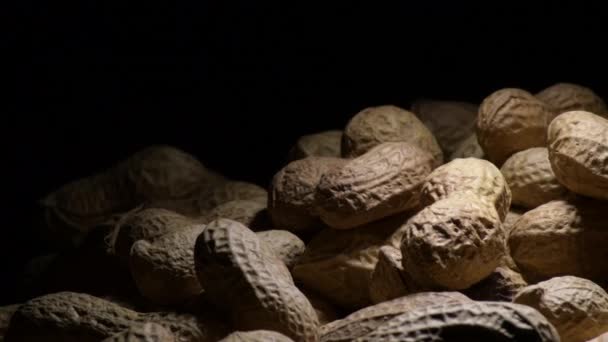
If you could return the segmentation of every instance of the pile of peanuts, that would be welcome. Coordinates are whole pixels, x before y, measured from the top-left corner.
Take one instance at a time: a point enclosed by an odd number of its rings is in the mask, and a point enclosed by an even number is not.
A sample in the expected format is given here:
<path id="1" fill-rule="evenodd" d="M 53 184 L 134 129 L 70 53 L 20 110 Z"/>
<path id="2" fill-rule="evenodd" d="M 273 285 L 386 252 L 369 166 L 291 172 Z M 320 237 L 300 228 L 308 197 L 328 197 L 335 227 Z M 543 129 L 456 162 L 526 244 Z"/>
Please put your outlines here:
<path id="1" fill-rule="evenodd" d="M 588 87 L 561 82 L 534 94 L 522 89 L 508 88 L 495 91 L 478 104 L 420 98 L 407 110 L 390 104 L 365 108 L 352 117 L 341 131 L 325 131 L 300 137 L 289 152 L 288 161 L 266 186 L 230 179 L 207 168 L 191 154 L 171 146 L 154 144 L 98 173 L 68 183 L 40 200 L 44 221 L 39 231 L 57 252 L 30 260 L 19 283 L 28 300 L 0 308 L 0 335 L 7 341 L 324 341 L 608 341 L 608 282 L 608 109 L 603 100 Z"/>

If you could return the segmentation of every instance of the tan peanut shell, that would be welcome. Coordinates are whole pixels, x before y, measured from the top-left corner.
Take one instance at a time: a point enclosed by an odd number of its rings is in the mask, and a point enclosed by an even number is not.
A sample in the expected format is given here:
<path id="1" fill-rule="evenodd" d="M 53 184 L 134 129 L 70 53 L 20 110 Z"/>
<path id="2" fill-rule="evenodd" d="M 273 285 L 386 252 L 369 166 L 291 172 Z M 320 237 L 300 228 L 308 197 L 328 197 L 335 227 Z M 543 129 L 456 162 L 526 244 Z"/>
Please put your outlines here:
<path id="1" fill-rule="evenodd" d="M 524 209 L 516 208 L 512 207 L 507 214 L 505 219 L 503 223 L 503 228 L 504 230 L 508 237 L 508 235 L 514 226 L 517 220 L 526 212 Z"/>
<path id="2" fill-rule="evenodd" d="M 592 112 L 592 113 L 606 117 L 608 112 L 605 102 L 594 92 L 590 88 L 575 84 L 569 83 L 557 83 L 541 91 L 534 96 L 547 104 L 554 111 L 554 116 L 549 118 L 549 122 L 556 116 L 565 112 L 578 110 Z"/>
<path id="3" fill-rule="evenodd" d="M 292 342 L 292 339 L 282 334 L 275 331 L 265 330 L 255 330 L 251 331 L 237 331 L 232 333 L 218 342 Z"/>
<path id="4" fill-rule="evenodd" d="M 440 200 L 448 197 L 455 193 L 469 192 L 487 201 L 495 206 L 501 220 L 504 220 L 511 205 L 511 192 L 505 179 L 498 168 L 488 161 L 474 158 L 467 158 L 465 159 L 456 159 L 443 165 L 436 169 L 427 176 L 423 184 L 420 198 L 423 206 L 427 206 Z"/>
<path id="5" fill-rule="evenodd" d="M 187 217 L 169 210 L 157 208 L 149 208 L 141 210 L 135 211 L 126 214 L 116 225 L 107 238 L 110 249 L 116 255 L 128 265 L 131 249 L 134 243 L 139 240 L 153 240 L 168 233 L 185 229 L 195 223 L 195 221 Z"/>
<path id="6" fill-rule="evenodd" d="M 459 143 L 475 132 L 475 122 L 477 118 L 478 106 L 474 104 L 465 102 L 449 101 L 426 99 L 419 99 L 412 104 L 411 110 L 423 123 L 431 132 L 438 142 L 445 155 L 449 155 L 454 152 Z"/>
<path id="7" fill-rule="evenodd" d="M 469 193 L 455 193 L 449 197 L 436 202 L 421 211 L 407 222 L 401 246 L 404 268 L 415 281 L 426 287 L 459 290 L 467 288 L 487 277 L 498 265 L 505 252 L 505 234 L 499 217 L 494 206 Z"/>
<path id="8" fill-rule="evenodd" d="M 549 159 L 554 173 L 558 181 L 571 191 L 586 196 L 604 200 L 608 200 L 608 120 L 592 113 L 580 111 L 574 111 L 561 114 L 552 121 L 548 130 L 548 139 Z"/>
<path id="9" fill-rule="evenodd" d="M 255 230 L 261 230 L 270 228 L 271 225 L 266 208 L 267 207 L 266 203 L 262 203 L 258 201 L 246 200 L 234 200 L 220 205 L 214 208 L 201 218 L 203 222 L 211 222 L 220 218 L 230 219 L 239 222 L 249 228 Z"/>
<path id="10" fill-rule="evenodd" d="M 427 306 L 406 312 L 388 321 L 370 333 L 353 341 L 359 342 L 400 341 L 430 342 L 443 341 L 494 341 L 498 342 L 517 341 L 535 341 L 559 342 L 560 338 L 555 329 L 537 310 L 523 305 L 499 302 L 448 302 L 450 303 Z"/>
<path id="11" fill-rule="evenodd" d="M 541 147 L 546 145 L 547 117 L 552 115 L 551 110 L 543 103 L 525 90 L 510 88 L 506 88 L 494 92 L 483 101 L 479 110 L 476 131 L 479 143 L 488 159 L 499 167 L 514 153 L 533 147 Z"/>
<path id="12" fill-rule="evenodd" d="M 151 323 L 149 322 L 142 325 L 133 326 L 126 330 L 105 339 L 101 342 L 176 342 L 175 338 L 172 333 L 162 326 L 156 323 Z"/>
<path id="13" fill-rule="evenodd" d="M 193 225 L 186 228 L 166 234 L 152 241 L 140 240 L 133 244 L 130 254 L 130 266 L 131 274 L 141 294 L 149 300 L 155 303 L 165 305 L 171 305 L 183 303 L 197 296 L 203 290 L 195 274 L 194 259 L 194 248 L 197 237 L 205 230 L 205 225 Z"/>
<path id="14" fill-rule="evenodd" d="M 341 157 L 341 150 L 342 130 L 330 130 L 317 133 L 305 135 L 300 137 L 292 148 L 289 153 L 289 160 L 291 161 L 305 158 L 313 156 L 320 157 L 330 157 L 337 158 Z"/>
<path id="15" fill-rule="evenodd" d="M 269 191 L 268 212 L 274 226 L 281 229 L 297 232 L 316 230 L 320 229 L 322 225 L 317 213 L 315 203 L 315 191 L 323 175 L 330 170 L 346 165 L 346 160 L 337 158 L 321 157 L 307 157 L 290 163 L 282 169 L 273 177 Z"/>
<path id="16" fill-rule="evenodd" d="M 548 319 L 555 327 L 559 333 L 562 341 L 567 342 L 584 342 L 608 331 L 608 293 L 596 284 L 586 279 L 570 276 L 553 278 L 525 288 L 518 293 L 514 299 L 515 303 L 531 306 L 536 309 Z"/>
<path id="17" fill-rule="evenodd" d="M 536 147 L 515 153 L 502 165 L 501 170 L 508 184 L 512 194 L 512 204 L 531 209 L 550 201 L 566 197 L 568 193 L 567 189 L 559 183 L 552 169 L 549 159 L 548 149 L 544 147 Z"/>
<path id="18" fill-rule="evenodd" d="M 522 289 L 528 285 L 520 273 L 506 266 L 499 266 L 487 277 L 478 283 L 463 291 L 467 296 L 474 300 L 483 301 L 504 301 L 511 302 L 514 296 Z"/>
<path id="19" fill-rule="evenodd" d="M 369 290 L 372 303 L 376 304 L 404 296 L 421 290 L 420 286 L 415 282 L 403 268 L 401 250 L 392 246 L 382 246 L 379 250 L 377 262 L 371 277 Z"/>
<path id="20" fill-rule="evenodd" d="M 262 242 L 255 233 L 236 221 L 225 219 L 219 219 L 210 223 L 196 241 L 195 252 L 195 262 L 198 279 L 203 284 L 210 300 L 220 307 L 230 311 L 235 328 L 245 330 L 267 329 L 280 332 L 298 341 L 318 341 L 318 320 L 315 312 L 307 298 L 296 287 L 286 266 L 267 245 Z"/>
<path id="21" fill-rule="evenodd" d="M 478 141 L 477 136 L 474 132 L 462 141 L 459 142 L 454 150 L 449 156 L 449 161 L 459 158 L 471 158 L 486 159 L 485 154 Z"/>
<path id="22" fill-rule="evenodd" d="M 270 230 L 258 232 L 256 234 L 260 240 L 268 246 L 283 263 L 290 269 L 294 266 L 297 260 L 305 251 L 305 245 L 303 241 L 295 235 L 288 231 L 282 230 Z"/>
<path id="23" fill-rule="evenodd" d="M 366 153 L 374 147 L 383 143 L 390 142 L 405 142 L 414 145 L 432 154 L 434 168 L 443 162 L 443 156 L 440 147 L 435 138 L 426 126 L 417 118 L 415 114 L 393 105 L 384 105 L 382 106 L 370 107 L 363 110 L 356 114 L 347 124 L 343 134 L 342 143 L 342 156 L 348 158 L 358 157 Z"/>
<path id="24" fill-rule="evenodd" d="M 322 176 L 317 189 L 315 199 L 320 217 L 330 227 L 338 229 L 348 229 L 363 225 L 413 208 L 418 205 L 420 189 L 424 179 L 433 169 L 433 160 L 429 153 L 407 143 L 398 142 L 380 144 L 361 156 L 347 162 L 344 166 L 330 170 Z"/>
<path id="25" fill-rule="evenodd" d="M 517 221 L 510 233 L 508 241 L 510 253 L 526 280 L 533 283 L 557 276 L 570 275 L 582 277 L 603 285 L 608 283 L 608 265 L 603 261 L 608 259 L 608 251 L 605 247 L 608 243 L 608 219 L 606 215 L 608 211 L 608 203 L 587 199 L 576 199 L 552 201 L 527 212 Z"/>
<path id="26" fill-rule="evenodd" d="M 398 215 L 350 230 L 325 229 L 318 233 L 307 245 L 306 250 L 292 270 L 293 278 L 305 287 L 316 291 L 336 305 L 348 309 L 358 309 L 371 304 L 369 289 L 371 277 L 378 259 L 379 248 L 387 244 L 397 247 L 403 233 L 402 228 L 411 214 L 407 213 Z"/>
<path id="27" fill-rule="evenodd" d="M 344 318 L 325 325 L 321 329 L 321 342 L 348 342 L 365 335 L 373 331 L 386 322 L 397 316 L 410 311 L 426 307 L 443 303 L 460 302 L 470 302 L 471 300 L 464 295 L 458 292 L 420 292 L 388 301 L 364 308 L 351 314 Z"/>
<path id="28" fill-rule="evenodd" d="M 201 163 L 188 153 L 172 147 L 163 145 L 155 145 L 139 151 L 108 169 L 98 174 L 71 182 L 45 197 L 41 202 L 49 214 L 60 219 L 64 224 L 81 231 L 86 231 L 95 226 L 105 222 L 114 214 L 123 213 L 147 201 L 156 201 L 186 198 L 197 192 L 200 187 L 216 181 L 221 178 L 205 168 Z"/>
<path id="29" fill-rule="evenodd" d="M 20 306 L 13 316 L 6 338 L 6 342 L 17 341 L 23 342 L 34 341 L 76 341 L 80 342 L 99 341 L 137 325 L 147 322 L 158 323 L 175 335 L 177 342 L 215 341 L 225 334 L 226 328 L 221 322 L 206 317 L 183 314 L 153 312 L 149 313 L 141 313 L 125 308 L 113 303 L 87 294 L 70 292 L 60 292 L 32 299 Z"/>

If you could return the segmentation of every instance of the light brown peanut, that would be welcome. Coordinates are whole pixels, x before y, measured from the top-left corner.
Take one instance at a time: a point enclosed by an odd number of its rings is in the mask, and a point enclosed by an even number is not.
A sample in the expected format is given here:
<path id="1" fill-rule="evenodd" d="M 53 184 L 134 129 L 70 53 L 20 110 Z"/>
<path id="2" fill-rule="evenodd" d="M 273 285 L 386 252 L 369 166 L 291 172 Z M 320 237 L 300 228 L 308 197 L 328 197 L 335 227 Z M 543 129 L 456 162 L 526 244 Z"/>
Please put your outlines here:
<path id="1" fill-rule="evenodd" d="M 141 325 L 133 326 L 126 330 L 105 339 L 101 342 L 176 342 L 175 338 L 173 334 L 161 325 L 149 322 Z"/>
<path id="2" fill-rule="evenodd" d="M 330 157 L 337 158 L 341 157 L 341 150 L 342 130 L 330 130 L 317 133 L 305 135 L 300 137 L 292 148 L 289 153 L 289 160 L 291 161 L 305 158 L 313 156 L 320 157 Z"/>
<path id="3" fill-rule="evenodd" d="M 547 104 L 554 111 L 554 116 L 549 118 L 549 123 L 556 116 L 562 113 L 570 111 L 579 110 L 591 112 L 604 117 L 608 115 L 608 110 L 604 101 L 594 92 L 590 88 L 575 84 L 569 83 L 557 83 L 537 93 L 536 97 Z"/>

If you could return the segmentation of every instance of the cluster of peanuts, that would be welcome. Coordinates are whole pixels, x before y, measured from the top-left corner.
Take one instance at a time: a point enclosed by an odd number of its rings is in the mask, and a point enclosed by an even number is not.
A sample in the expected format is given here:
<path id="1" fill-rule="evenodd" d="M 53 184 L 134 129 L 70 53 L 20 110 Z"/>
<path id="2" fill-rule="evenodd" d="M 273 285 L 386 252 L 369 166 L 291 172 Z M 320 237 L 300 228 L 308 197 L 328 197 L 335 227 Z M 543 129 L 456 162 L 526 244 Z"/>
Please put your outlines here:
<path id="1" fill-rule="evenodd" d="M 0 333 L 6 341 L 224 341 L 557 341 L 576 342 L 608 340 L 608 284 L 608 110 L 603 100 L 587 87 L 561 82 L 534 94 L 513 87 L 492 92 L 481 104 L 423 99 L 414 102 L 409 110 L 390 105 L 365 108 L 350 119 L 343 130 L 322 132 L 301 137 L 290 150 L 287 162 L 265 186 L 227 178 L 207 168 L 192 155 L 173 146 L 153 145 L 94 175 L 64 185 L 40 201 L 45 220 L 40 230 L 58 252 L 33 259 L 25 269 L 21 286 L 28 300 L 0 308 Z"/>

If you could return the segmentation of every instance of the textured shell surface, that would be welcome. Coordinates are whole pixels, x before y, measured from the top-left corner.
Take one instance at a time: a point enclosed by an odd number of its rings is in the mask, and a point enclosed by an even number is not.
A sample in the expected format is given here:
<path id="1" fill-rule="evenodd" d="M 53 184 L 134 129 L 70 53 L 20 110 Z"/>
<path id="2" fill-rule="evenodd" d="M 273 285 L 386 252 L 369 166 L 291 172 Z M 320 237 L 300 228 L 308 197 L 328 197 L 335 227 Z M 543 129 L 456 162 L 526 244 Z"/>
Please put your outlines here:
<path id="1" fill-rule="evenodd" d="M 165 305 L 182 303 L 196 296 L 203 290 L 195 274 L 194 257 L 194 248 L 197 237 L 205 229 L 205 225 L 192 225 L 187 228 L 166 234 L 152 241 L 140 240 L 133 245 L 130 255 L 130 266 L 131 274 L 141 294 L 149 300 L 156 303 Z"/>
<path id="2" fill-rule="evenodd" d="M 549 159 L 554 173 L 558 181 L 571 191 L 583 195 L 604 200 L 608 199 L 608 120 L 592 113 L 581 111 L 572 111 L 561 114 L 552 121 L 548 130 L 548 139 Z"/>
<path id="3" fill-rule="evenodd" d="M 498 265 L 505 253 L 506 237 L 499 217 L 494 206 L 468 193 L 456 193 L 445 199 L 440 200 L 425 208 L 408 221 L 401 245 L 404 269 L 420 284 L 428 287 L 461 290 L 469 287 L 487 277 Z"/>
<path id="4" fill-rule="evenodd" d="M 401 297 L 412 293 L 419 292 L 420 288 L 416 283 L 403 268 L 401 250 L 392 246 L 382 246 L 379 250 L 378 261 L 374 269 L 370 282 L 370 289 L 369 287 L 371 301 L 375 304 Z"/>
<path id="5" fill-rule="evenodd" d="M 465 102 L 451 101 L 428 99 L 419 99 L 412 104 L 411 111 L 419 118 L 435 137 L 444 153 L 448 155 L 453 153 L 458 144 L 474 132 L 475 128 L 475 121 L 477 117 L 478 110 L 478 106 L 474 104 Z"/>
<path id="6" fill-rule="evenodd" d="M 322 220 L 332 228 L 341 229 L 350 229 L 401 212 L 411 209 L 418 205 L 420 189 L 425 178 L 433 169 L 433 162 L 430 154 L 408 143 L 396 142 L 398 143 L 384 143 L 373 148 L 365 154 L 349 161 L 343 166 L 325 173 L 320 180 L 315 197 L 319 214 Z"/>
<path id="7" fill-rule="evenodd" d="M 258 201 L 246 200 L 235 200 L 219 205 L 213 209 L 203 217 L 202 216 L 201 221 L 207 223 L 222 218 L 233 220 L 238 222 L 254 230 L 266 229 L 271 225 L 267 216 L 267 205 Z"/>
<path id="8" fill-rule="evenodd" d="M 564 82 L 555 84 L 541 91 L 534 96 L 549 105 L 554 112 L 554 116 L 549 118 L 549 122 L 556 116 L 565 112 L 579 110 L 591 112 L 606 117 L 608 114 L 608 110 L 605 103 L 602 98 L 597 95 L 594 91 L 587 87 L 571 83 Z"/>
<path id="9" fill-rule="evenodd" d="M 268 212 L 275 227 L 296 232 L 309 230 L 322 227 L 321 223 L 316 212 L 315 199 L 315 191 L 323 175 L 330 170 L 346 165 L 346 160 L 338 158 L 322 157 L 308 157 L 291 162 L 283 168 L 273 177 L 269 191 Z"/>
<path id="10" fill-rule="evenodd" d="M 172 333 L 162 326 L 156 323 L 147 322 L 141 325 L 133 326 L 125 331 L 121 332 L 103 340 L 102 342 L 175 342 L 175 338 Z"/>
<path id="11" fill-rule="evenodd" d="M 458 292 L 420 292 L 367 307 L 355 312 L 340 320 L 335 321 L 325 325 L 321 329 L 321 341 L 326 342 L 347 342 L 370 333 L 383 324 L 393 318 L 403 313 L 428 306 L 451 302 L 466 302 L 471 301 L 468 297 Z"/>
<path id="12" fill-rule="evenodd" d="M 323 325 L 334 321 L 343 316 L 340 310 L 328 300 L 319 294 L 315 291 L 310 290 L 300 285 L 299 288 L 304 295 L 306 296 L 316 312 L 320 325 Z"/>
<path id="13" fill-rule="evenodd" d="M 237 331 L 232 333 L 218 342 L 292 342 L 292 339 L 280 333 L 275 331 L 265 330 L 254 330 L 250 331 Z"/>
<path id="14" fill-rule="evenodd" d="M 528 285 L 520 273 L 506 266 L 499 266 L 487 277 L 480 282 L 465 290 L 464 293 L 469 297 L 475 300 L 482 301 L 504 301 L 511 302 L 514 296 L 522 289 Z"/>
<path id="15" fill-rule="evenodd" d="M 553 112 L 541 101 L 525 90 L 513 88 L 506 88 L 494 92 L 485 99 L 480 106 L 476 128 L 478 141 L 488 159 L 500 167 L 508 157 L 514 153 L 533 147 L 541 147 L 546 145 L 547 119 Z"/>
<path id="16" fill-rule="evenodd" d="M 287 267 L 291 269 L 295 264 L 298 258 L 304 253 L 306 246 L 302 240 L 291 232 L 283 230 L 270 230 L 258 232 L 255 234 L 273 251 L 274 251 L 278 258 L 284 262 Z"/>
<path id="17" fill-rule="evenodd" d="M 348 123 L 344 131 L 342 141 L 342 156 L 349 158 L 356 157 L 364 154 L 377 145 L 387 142 L 406 142 L 414 145 L 430 153 L 434 161 L 434 167 L 440 165 L 443 161 L 443 156 L 440 147 L 435 138 L 426 126 L 417 118 L 415 114 L 393 105 L 385 105 L 381 106 L 368 107 L 355 115 Z"/>
<path id="18" fill-rule="evenodd" d="M 508 235 L 514 226 L 516 222 L 526 211 L 525 209 L 524 209 L 512 207 L 511 208 L 507 214 L 504 221 L 503 222 L 503 228 L 504 230 L 508 237 Z"/>
<path id="19" fill-rule="evenodd" d="M 570 275 L 586 278 L 602 285 L 608 283 L 608 265 L 603 261 L 608 260 L 608 251 L 605 247 L 608 243 L 608 221 L 606 215 L 608 208 L 608 203 L 589 199 L 573 198 L 574 199 L 552 201 L 527 212 L 516 222 L 510 233 L 508 243 L 511 255 L 524 276 L 529 282 L 534 283 L 557 276 Z"/>
<path id="20" fill-rule="evenodd" d="M 501 166 L 501 171 L 505 178 L 511 190 L 513 204 L 523 207 L 531 209 L 550 201 L 565 198 L 569 192 L 557 179 L 550 164 L 548 148 L 543 147 L 535 147 L 514 154 Z"/>
<path id="21" fill-rule="evenodd" d="M 205 187 L 203 191 L 197 195 L 197 202 L 199 210 L 202 213 L 220 205 L 235 200 L 244 200 L 257 201 L 266 205 L 268 198 L 268 194 L 266 190 L 258 185 L 253 183 L 241 181 L 225 181 L 216 184 L 210 187 Z"/>
<path id="22" fill-rule="evenodd" d="M 556 328 L 563 342 L 583 342 L 602 334 L 608 332 L 608 294 L 598 285 L 586 279 L 572 276 L 561 276 L 523 288 L 516 296 L 513 301 L 517 303 L 530 306 L 536 309 L 548 319 Z"/>
<path id="23" fill-rule="evenodd" d="M 450 154 L 449 159 L 450 161 L 459 158 L 472 158 L 485 159 L 485 154 L 483 150 L 479 144 L 476 133 L 473 133 L 458 144 L 452 153 Z"/>
<path id="24" fill-rule="evenodd" d="M 348 230 L 325 229 L 318 233 L 308 244 L 304 253 L 299 259 L 292 271 L 294 278 L 304 286 L 316 291 L 337 305 L 349 309 L 358 309 L 370 304 L 369 287 L 372 274 L 378 259 L 378 253 L 380 248 L 385 245 L 397 246 L 402 236 L 405 223 L 411 215 L 411 213 L 401 214 L 360 227 Z"/>
<path id="25" fill-rule="evenodd" d="M 342 130 L 330 130 L 317 133 L 301 136 L 297 141 L 294 147 L 290 150 L 289 157 L 290 160 L 296 160 L 313 156 L 322 157 L 332 157 L 337 158 L 341 156 L 341 150 Z"/>
<path id="26" fill-rule="evenodd" d="M 225 307 L 231 312 L 235 328 L 247 330 L 264 329 L 278 331 L 298 341 L 318 341 L 318 319 L 312 305 L 294 284 L 290 273 L 285 265 L 256 234 L 240 223 L 229 219 L 219 219 L 209 223 L 197 240 L 195 248 L 195 263 L 198 277 L 210 299 L 220 307 Z"/>
<path id="27" fill-rule="evenodd" d="M 511 205 L 511 191 L 505 179 L 499 169 L 488 161 L 474 158 L 462 158 L 453 160 L 437 168 L 426 177 L 422 187 L 421 198 L 421 202 L 425 207 L 441 199 L 445 199 L 455 193 L 464 192 L 471 192 L 477 196 L 487 200 L 494 205 L 501 219 L 504 220 Z"/>
<path id="28" fill-rule="evenodd" d="M 527 306 L 516 304 L 500 302 L 450 302 L 443 304 L 422 307 L 402 314 L 388 321 L 370 333 L 353 341 L 361 342 L 372 341 L 402 341 L 406 342 L 457 341 L 544 341 L 559 342 L 560 338 L 555 328 L 536 310 Z"/>

